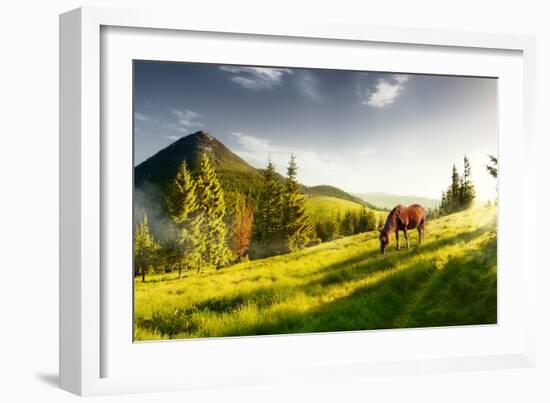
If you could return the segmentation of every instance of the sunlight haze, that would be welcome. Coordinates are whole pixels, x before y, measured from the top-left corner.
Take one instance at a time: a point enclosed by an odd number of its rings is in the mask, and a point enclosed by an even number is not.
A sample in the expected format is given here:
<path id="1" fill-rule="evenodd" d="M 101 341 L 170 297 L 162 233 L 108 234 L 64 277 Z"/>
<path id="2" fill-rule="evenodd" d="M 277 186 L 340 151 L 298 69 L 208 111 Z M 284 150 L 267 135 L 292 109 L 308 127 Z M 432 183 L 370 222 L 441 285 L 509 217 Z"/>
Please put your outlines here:
<path id="1" fill-rule="evenodd" d="M 439 198 L 449 184 L 453 163 L 462 172 L 464 154 L 472 163 L 472 175 L 479 201 L 492 200 L 496 198 L 496 181 L 486 172 L 487 154 L 498 155 L 497 79 L 310 69 L 272 68 L 136 61 L 134 67 L 134 92 L 135 166 L 179 138 L 199 130 L 207 131 L 253 166 L 262 169 L 270 158 L 280 173 L 284 174 L 290 155 L 295 154 L 299 166 L 298 179 L 305 185 L 329 184 L 353 193 L 381 192 Z"/>

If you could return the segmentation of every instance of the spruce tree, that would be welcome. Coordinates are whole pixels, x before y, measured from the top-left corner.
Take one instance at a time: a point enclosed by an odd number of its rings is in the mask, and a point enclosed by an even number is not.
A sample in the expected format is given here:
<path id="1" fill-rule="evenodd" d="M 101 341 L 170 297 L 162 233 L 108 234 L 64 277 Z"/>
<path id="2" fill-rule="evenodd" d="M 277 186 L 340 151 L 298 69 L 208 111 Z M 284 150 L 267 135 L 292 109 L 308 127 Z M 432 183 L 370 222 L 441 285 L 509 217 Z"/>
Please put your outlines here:
<path id="1" fill-rule="evenodd" d="M 450 197 L 451 211 L 455 211 L 460 204 L 460 197 L 461 179 L 459 175 L 455 164 L 453 164 L 452 173 L 452 179 L 450 191 L 451 199 Z"/>
<path id="2" fill-rule="evenodd" d="M 182 271 L 186 269 L 195 269 L 200 271 L 202 258 L 202 254 L 204 250 L 206 241 L 202 227 L 204 219 L 198 209 L 196 190 L 196 184 L 191 175 L 184 160 L 181 165 L 175 178 L 169 189 L 167 204 L 170 215 L 175 224 L 169 231 L 168 237 L 165 248 L 166 259 L 177 269 L 180 276 Z"/>
<path id="3" fill-rule="evenodd" d="M 357 225 L 354 232 L 358 233 L 367 232 L 369 227 L 369 217 L 366 209 L 365 206 L 362 206 L 358 216 Z"/>
<path id="4" fill-rule="evenodd" d="M 155 263 L 157 259 L 157 253 L 159 246 L 150 233 L 147 214 L 145 212 L 143 218 L 136 230 L 134 240 L 134 259 L 135 275 L 141 274 L 142 282 L 145 282 L 145 275 Z"/>
<path id="5" fill-rule="evenodd" d="M 464 160 L 464 171 L 462 179 L 461 192 L 461 208 L 465 209 L 471 207 L 474 201 L 476 194 L 474 185 L 471 179 L 471 165 L 467 157 L 465 155 Z"/>
<path id="6" fill-rule="evenodd" d="M 300 185 L 297 180 L 297 166 L 294 155 L 291 155 L 287 171 L 283 201 L 283 212 L 285 243 L 286 248 L 291 251 L 297 250 L 303 248 L 314 235 L 314 230 L 305 206 L 305 200 L 300 193 Z"/>
<path id="7" fill-rule="evenodd" d="M 448 209 L 448 204 L 447 199 L 446 192 L 443 191 L 442 194 L 441 199 L 440 210 L 445 213 Z"/>
<path id="8" fill-rule="evenodd" d="M 196 185 L 188 169 L 185 161 L 183 161 L 179 169 L 173 182 L 170 187 L 167 202 L 168 209 L 172 219 L 176 223 L 183 223 L 189 216 L 189 215 L 197 210 L 196 193 Z"/>
<path id="9" fill-rule="evenodd" d="M 492 177 L 496 179 L 498 176 L 498 160 L 495 156 L 491 155 L 488 155 L 490 162 L 490 163 L 486 165 L 486 168 L 488 172 Z"/>
<path id="10" fill-rule="evenodd" d="M 283 190 L 280 179 L 275 170 L 275 166 L 269 160 L 267 166 L 263 173 L 263 181 L 261 190 L 258 199 L 256 213 L 254 219 L 254 238 L 260 255 L 271 255 L 280 253 L 282 241 L 282 232 Z"/>
<path id="11" fill-rule="evenodd" d="M 355 229 L 354 227 L 354 223 L 353 216 L 351 212 L 352 211 L 346 211 L 341 221 L 340 222 L 340 233 L 344 236 L 348 236 L 353 235 Z"/>
<path id="12" fill-rule="evenodd" d="M 225 207 L 224 194 L 219 181 L 207 155 L 203 153 L 200 158 L 196 190 L 198 209 L 198 215 L 202 216 L 201 230 L 205 237 L 203 257 L 202 261 L 206 265 L 212 266 L 218 269 L 228 264 L 233 257 L 231 252 L 226 243 L 226 239 L 228 231 L 226 224 L 224 221 Z"/>

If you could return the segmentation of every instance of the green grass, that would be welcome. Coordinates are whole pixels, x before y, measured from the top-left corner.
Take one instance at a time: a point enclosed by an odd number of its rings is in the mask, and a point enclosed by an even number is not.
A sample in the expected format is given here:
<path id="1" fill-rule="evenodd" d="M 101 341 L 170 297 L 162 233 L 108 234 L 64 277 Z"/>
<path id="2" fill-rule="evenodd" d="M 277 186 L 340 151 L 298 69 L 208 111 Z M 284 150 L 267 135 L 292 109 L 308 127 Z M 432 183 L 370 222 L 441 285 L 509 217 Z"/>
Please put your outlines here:
<path id="1" fill-rule="evenodd" d="M 320 219 L 335 218 L 339 213 L 341 217 L 348 211 L 360 211 L 362 207 L 361 204 L 351 201 L 329 196 L 321 196 L 308 194 L 304 196 L 306 201 L 306 207 L 313 218 Z"/>
<path id="2" fill-rule="evenodd" d="M 175 274 L 149 276 L 147 283 L 135 282 L 135 340 L 144 340 L 293 333 L 496 323 L 496 208 L 486 207 L 446 216 L 428 223 L 425 242 L 418 248 L 416 231 L 410 235 L 411 249 L 396 251 L 393 239 L 390 252 L 385 255 L 379 254 L 377 234 L 373 232 L 344 238 L 289 254 L 235 265 L 221 270 L 201 273 L 187 272 L 179 280 Z"/>

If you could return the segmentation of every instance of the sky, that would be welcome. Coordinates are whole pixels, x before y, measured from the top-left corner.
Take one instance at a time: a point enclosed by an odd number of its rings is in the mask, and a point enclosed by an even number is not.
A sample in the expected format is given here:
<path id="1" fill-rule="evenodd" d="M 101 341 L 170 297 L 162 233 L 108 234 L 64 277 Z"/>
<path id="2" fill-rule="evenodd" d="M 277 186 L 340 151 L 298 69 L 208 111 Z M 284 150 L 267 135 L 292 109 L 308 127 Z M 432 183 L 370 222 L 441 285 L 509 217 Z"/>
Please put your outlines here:
<path id="1" fill-rule="evenodd" d="M 486 173 L 487 154 L 498 155 L 498 139 L 497 78 L 486 78 L 408 74 L 404 72 L 376 72 L 276 67 L 259 67 L 210 64 L 134 61 L 134 157 L 136 165 L 183 136 L 201 130 L 208 132 L 253 166 L 263 168 L 270 158 L 280 173 L 284 175 L 290 155 L 294 153 L 299 168 L 298 179 L 307 186 L 329 184 L 352 193 L 382 192 L 440 198 L 442 191 L 448 187 L 453 163 L 461 171 L 465 154 L 470 159 L 474 183 L 480 200 L 493 200 L 496 195 L 496 182 Z"/>

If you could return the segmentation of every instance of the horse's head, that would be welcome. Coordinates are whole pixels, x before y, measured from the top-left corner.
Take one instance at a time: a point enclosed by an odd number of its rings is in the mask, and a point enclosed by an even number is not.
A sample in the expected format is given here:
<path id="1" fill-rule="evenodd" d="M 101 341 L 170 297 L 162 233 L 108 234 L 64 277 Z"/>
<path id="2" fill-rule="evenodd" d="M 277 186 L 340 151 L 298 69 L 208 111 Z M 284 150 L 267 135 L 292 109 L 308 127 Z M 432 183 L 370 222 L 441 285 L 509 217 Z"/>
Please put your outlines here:
<path id="1" fill-rule="evenodd" d="M 388 232 L 383 230 L 380 230 L 379 241 L 380 239 L 380 250 L 382 254 L 385 254 L 390 241 Z"/>

